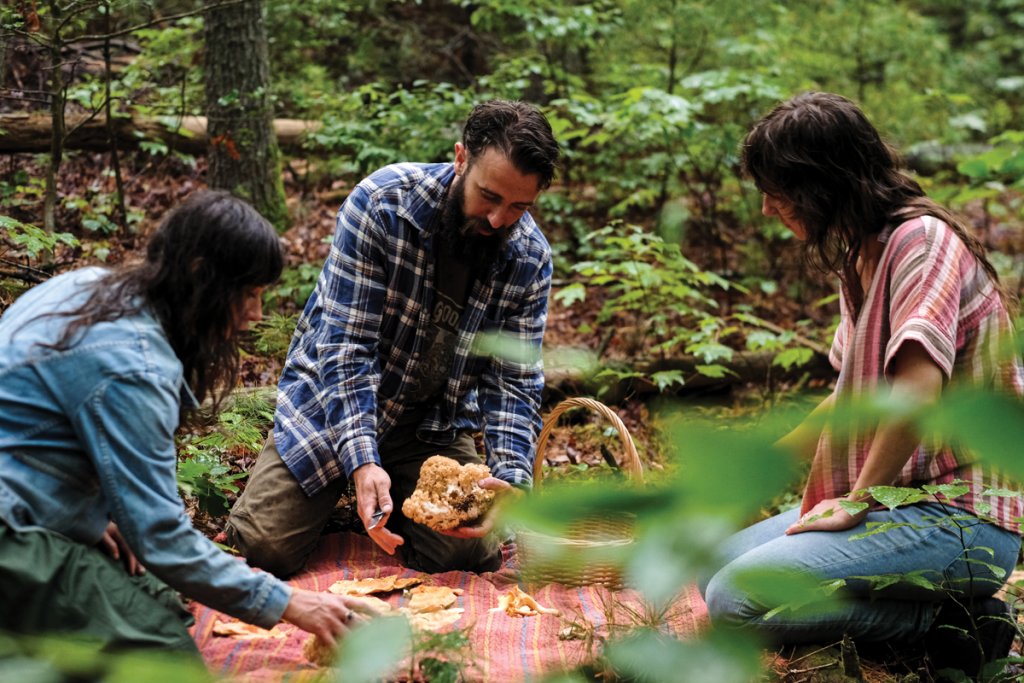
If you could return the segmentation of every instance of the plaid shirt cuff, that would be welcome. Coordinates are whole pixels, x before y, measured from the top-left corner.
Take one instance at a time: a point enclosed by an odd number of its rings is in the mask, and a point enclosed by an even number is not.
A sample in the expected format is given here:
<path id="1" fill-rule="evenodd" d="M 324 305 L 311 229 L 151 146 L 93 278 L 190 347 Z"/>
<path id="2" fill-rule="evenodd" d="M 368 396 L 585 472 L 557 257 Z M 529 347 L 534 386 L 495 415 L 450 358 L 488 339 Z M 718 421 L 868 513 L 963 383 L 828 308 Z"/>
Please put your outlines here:
<path id="1" fill-rule="evenodd" d="M 358 436 L 344 442 L 341 448 L 341 461 L 346 475 L 350 480 L 353 472 L 360 467 L 367 464 L 380 464 L 376 441 L 373 436 Z"/>
<path id="2" fill-rule="evenodd" d="M 520 488 L 531 488 L 533 482 L 531 473 L 525 470 L 506 463 L 500 463 L 491 467 L 491 472 L 492 476 Z"/>

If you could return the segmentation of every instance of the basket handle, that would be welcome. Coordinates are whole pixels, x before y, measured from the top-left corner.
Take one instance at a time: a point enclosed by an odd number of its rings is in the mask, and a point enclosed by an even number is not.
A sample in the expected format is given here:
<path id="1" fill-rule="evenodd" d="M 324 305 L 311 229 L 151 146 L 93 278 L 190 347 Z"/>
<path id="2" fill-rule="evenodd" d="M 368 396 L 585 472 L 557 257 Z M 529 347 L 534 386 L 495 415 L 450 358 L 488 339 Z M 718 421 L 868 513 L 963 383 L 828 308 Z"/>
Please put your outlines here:
<path id="1" fill-rule="evenodd" d="M 534 488 L 541 486 L 544 457 L 549 438 L 558 421 L 559 417 L 568 410 L 579 407 L 586 407 L 599 413 L 609 420 L 618 432 L 626 457 L 622 464 L 633 479 L 639 481 L 643 479 L 642 465 L 635 446 L 631 437 L 624 424 L 617 414 L 601 402 L 592 399 L 580 397 L 574 397 L 562 401 L 553 408 L 544 423 L 538 439 L 534 464 Z"/>

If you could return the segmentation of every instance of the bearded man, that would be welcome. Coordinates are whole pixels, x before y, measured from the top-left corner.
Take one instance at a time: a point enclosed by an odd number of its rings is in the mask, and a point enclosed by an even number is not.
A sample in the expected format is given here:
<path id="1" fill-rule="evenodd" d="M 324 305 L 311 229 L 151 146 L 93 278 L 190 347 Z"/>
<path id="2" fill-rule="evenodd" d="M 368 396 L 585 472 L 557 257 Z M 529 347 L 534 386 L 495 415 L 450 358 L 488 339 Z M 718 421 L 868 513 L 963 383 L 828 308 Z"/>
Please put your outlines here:
<path id="1" fill-rule="evenodd" d="M 284 577 L 302 568 L 350 479 L 354 483 L 358 514 L 374 542 L 390 555 L 399 552 L 406 566 L 431 573 L 451 570 L 490 571 L 500 567 L 501 556 L 490 518 L 441 534 L 402 516 L 401 502 L 413 492 L 423 460 L 438 453 L 464 463 L 481 462 L 472 434 L 481 430 L 491 476 L 480 485 L 497 490 L 531 486 L 534 445 L 541 426 L 539 407 L 543 376 L 540 358 L 552 269 L 550 247 L 528 211 L 551 183 L 560 152 L 548 121 L 537 109 L 524 103 L 495 100 L 477 105 L 468 117 L 452 164 L 393 164 L 372 174 L 356 187 L 340 209 L 330 254 L 296 328 L 280 383 L 273 430 L 228 521 L 226 537 L 251 563 Z M 480 338 L 495 333 L 521 347 L 515 354 L 481 351 Z"/>

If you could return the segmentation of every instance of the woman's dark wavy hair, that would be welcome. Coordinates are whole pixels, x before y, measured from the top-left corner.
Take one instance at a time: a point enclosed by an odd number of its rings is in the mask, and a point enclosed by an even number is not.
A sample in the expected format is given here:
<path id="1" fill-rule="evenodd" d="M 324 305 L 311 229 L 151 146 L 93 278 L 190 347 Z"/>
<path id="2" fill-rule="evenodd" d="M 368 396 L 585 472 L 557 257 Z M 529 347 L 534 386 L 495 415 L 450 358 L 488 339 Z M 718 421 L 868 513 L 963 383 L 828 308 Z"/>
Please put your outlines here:
<path id="1" fill-rule="evenodd" d="M 826 272 L 838 273 L 857 311 L 865 296 L 855 267 L 864 240 L 890 226 L 923 215 L 933 216 L 947 223 L 982 265 L 1007 305 L 1014 308 L 1011 298 L 999 283 L 998 274 L 986 258 L 984 247 L 971 233 L 962 219 L 927 197 L 920 185 L 902 170 L 900 155 L 882 139 L 877 130 L 853 102 L 836 94 L 809 91 L 779 105 L 754 125 L 741 145 L 741 167 L 763 193 L 792 202 L 794 212 L 807 231 L 804 255 L 809 264 Z"/>
<path id="2" fill-rule="evenodd" d="M 63 349 L 73 346 L 79 331 L 97 323 L 135 314 L 148 305 L 158 318 L 177 357 L 184 365 L 184 378 L 199 401 L 211 396 L 215 409 L 237 380 L 239 365 L 237 321 L 248 289 L 274 282 L 281 274 L 284 258 L 278 235 L 268 221 L 247 203 L 223 191 L 199 191 L 169 213 L 149 241 L 143 263 L 112 271 L 92 284 L 92 294 L 82 306 L 67 314 L 72 318 L 54 348 Z M 189 419 L 193 412 L 183 405 L 182 419 Z"/>
<path id="3" fill-rule="evenodd" d="M 546 118 L 535 106 L 519 101 L 491 100 L 476 105 L 468 117 L 463 130 L 463 142 L 470 156 L 470 164 L 489 147 L 495 147 L 523 174 L 537 174 L 540 179 L 540 189 L 546 189 L 553 179 L 560 157 L 560 150 L 550 125 Z"/>

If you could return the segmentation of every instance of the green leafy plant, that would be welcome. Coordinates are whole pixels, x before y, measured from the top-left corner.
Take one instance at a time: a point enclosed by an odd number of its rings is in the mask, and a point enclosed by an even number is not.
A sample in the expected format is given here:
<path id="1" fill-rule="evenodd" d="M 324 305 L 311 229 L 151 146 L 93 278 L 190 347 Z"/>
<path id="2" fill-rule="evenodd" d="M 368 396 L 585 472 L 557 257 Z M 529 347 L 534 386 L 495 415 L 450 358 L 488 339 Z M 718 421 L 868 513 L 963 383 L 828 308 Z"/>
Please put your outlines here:
<path id="1" fill-rule="evenodd" d="M 0 215 L 0 233 L 4 234 L 9 242 L 31 259 L 37 258 L 44 253 L 52 253 L 59 243 L 69 246 L 78 246 L 79 242 L 72 234 L 63 232 L 50 233 L 40 228 L 16 220 L 8 216 Z M 0 251 L 0 256 L 6 256 L 7 250 Z"/>
<path id="2" fill-rule="evenodd" d="M 257 352 L 263 355 L 278 358 L 283 360 L 288 350 L 297 320 L 297 315 L 288 315 L 274 312 L 252 326 L 252 333 L 255 337 L 254 347 Z"/>
<path id="3" fill-rule="evenodd" d="M 732 350 L 720 342 L 720 338 L 734 331 L 721 316 L 713 314 L 718 304 L 707 292 L 713 289 L 725 290 L 733 286 L 725 279 L 701 269 L 682 255 L 678 245 L 666 243 L 663 239 L 637 226 L 614 222 L 588 237 L 594 243 L 592 259 L 575 264 L 573 269 L 581 279 L 555 293 L 555 299 L 566 306 L 585 299 L 589 290 L 600 288 L 606 295 L 595 323 L 606 327 L 612 335 L 625 333 L 626 352 L 634 354 L 643 349 L 665 356 L 672 351 L 681 349 L 700 358 L 697 372 L 717 377 L 726 370 L 718 361 L 731 359 Z M 682 374 L 666 371 L 650 379 L 662 388 L 685 383 Z M 620 379 L 629 373 L 606 369 Z"/>
<path id="4" fill-rule="evenodd" d="M 222 516 L 230 510 L 229 494 L 239 493 L 237 482 L 248 476 L 248 472 L 240 471 L 225 462 L 227 457 L 241 454 L 254 455 L 261 449 L 266 433 L 273 421 L 273 407 L 263 395 L 240 393 L 232 398 L 229 406 L 218 415 L 216 428 L 204 436 L 187 435 L 180 446 L 177 479 L 179 488 L 184 495 L 195 499 L 200 510 L 212 516 Z"/>
<path id="5" fill-rule="evenodd" d="M 337 110 L 325 114 L 322 127 L 307 136 L 307 144 L 315 149 L 328 152 L 342 161 L 340 172 L 363 175 L 382 166 L 401 160 L 414 160 L 424 162 L 447 160 L 450 156 L 452 141 L 459 138 L 457 124 L 465 118 L 475 99 L 467 92 L 446 83 L 433 84 L 420 81 L 407 88 L 394 88 L 381 83 L 367 84 L 352 91 L 339 105 Z"/>
<path id="6" fill-rule="evenodd" d="M 267 288 L 264 294 L 264 304 L 271 309 L 278 307 L 287 302 L 299 307 L 303 306 L 313 291 L 320 273 L 320 267 L 312 263 L 304 262 L 297 266 L 286 268 L 277 283 Z"/>
<path id="7" fill-rule="evenodd" d="M 211 516 L 224 516 L 230 511 L 230 502 L 226 493 L 238 494 L 239 490 L 236 482 L 248 475 L 242 472 L 232 473 L 231 468 L 223 463 L 215 451 L 209 451 L 193 445 L 186 445 L 179 459 L 177 474 L 178 487 L 184 496 L 195 499 L 200 510 Z"/>

